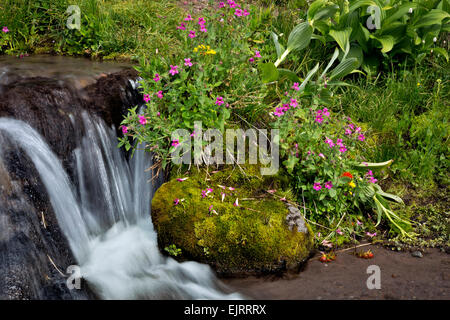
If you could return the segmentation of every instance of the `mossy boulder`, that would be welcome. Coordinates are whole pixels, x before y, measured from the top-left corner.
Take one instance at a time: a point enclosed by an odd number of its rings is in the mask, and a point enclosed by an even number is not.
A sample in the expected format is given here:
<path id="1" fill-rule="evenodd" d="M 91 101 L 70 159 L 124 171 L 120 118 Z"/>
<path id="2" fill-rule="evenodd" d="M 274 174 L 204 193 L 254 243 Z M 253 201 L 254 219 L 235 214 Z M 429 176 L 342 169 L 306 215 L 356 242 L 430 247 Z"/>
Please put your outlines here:
<path id="1" fill-rule="evenodd" d="M 258 166 L 248 166 L 244 169 L 245 174 L 237 167 L 211 172 L 204 169 L 195 169 L 187 175 L 172 175 L 172 179 L 158 189 L 152 201 L 152 215 L 153 223 L 158 235 L 158 242 L 161 250 L 173 244 L 182 250 L 182 255 L 176 259 L 188 259 L 210 264 L 218 273 L 225 274 L 262 273 L 297 269 L 308 257 L 313 247 L 313 231 L 303 220 L 302 226 L 297 228 L 294 224 L 299 221 L 299 217 L 294 217 L 288 203 L 291 196 L 288 187 L 287 181 L 282 175 L 274 176 L 260 176 Z M 174 202 L 179 198 L 179 204 Z M 208 192 L 208 187 L 213 190 Z"/>

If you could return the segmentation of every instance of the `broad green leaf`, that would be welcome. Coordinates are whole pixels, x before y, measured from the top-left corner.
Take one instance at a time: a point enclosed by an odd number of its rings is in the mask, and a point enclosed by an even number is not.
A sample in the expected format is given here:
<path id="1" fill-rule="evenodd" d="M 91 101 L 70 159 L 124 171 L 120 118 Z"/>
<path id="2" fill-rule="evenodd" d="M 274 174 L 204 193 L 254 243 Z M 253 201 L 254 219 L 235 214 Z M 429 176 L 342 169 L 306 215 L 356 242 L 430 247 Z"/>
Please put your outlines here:
<path id="1" fill-rule="evenodd" d="M 410 8 L 414 9 L 417 8 L 418 4 L 413 2 L 409 2 L 407 3 L 399 6 L 396 10 L 392 10 L 393 13 L 391 14 L 382 21 L 382 27 L 387 26 L 388 26 L 393 22 L 403 17 L 409 12 Z M 390 13 L 390 11 L 387 12 Z"/>
<path id="2" fill-rule="evenodd" d="M 336 79 L 340 79 L 354 70 L 358 64 L 358 62 L 356 58 L 349 58 L 344 60 L 332 71 L 332 72 L 330 76 L 330 80 Z"/>
<path id="3" fill-rule="evenodd" d="M 394 37 L 389 35 L 379 36 L 378 37 L 376 36 L 371 35 L 370 37 L 380 42 L 382 46 L 382 48 L 381 52 L 384 53 L 391 51 L 395 43 L 394 38 Z"/>
<path id="4" fill-rule="evenodd" d="M 307 47 L 310 43 L 313 30 L 313 29 L 309 24 L 308 22 L 303 22 L 294 27 L 294 28 L 291 32 L 288 39 L 287 50 L 291 51 L 296 50 L 301 50 Z"/>
<path id="5" fill-rule="evenodd" d="M 447 50 L 444 49 L 439 47 L 435 47 L 434 49 L 433 47 L 433 52 L 435 52 L 441 55 L 445 58 L 448 63 L 449 59 L 449 56 Z"/>
<path id="6" fill-rule="evenodd" d="M 286 77 L 292 81 L 296 82 L 300 82 L 300 80 L 298 76 L 292 71 L 287 69 L 282 68 L 278 68 L 279 78 Z"/>
<path id="7" fill-rule="evenodd" d="M 349 12 L 352 12 L 357 9 L 364 6 L 378 6 L 381 8 L 377 2 L 370 0 L 359 0 L 357 1 L 353 1 L 352 5 L 349 8 Z"/>
<path id="8" fill-rule="evenodd" d="M 349 44 L 350 33 L 351 35 L 352 29 L 349 27 L 343 30 L 333 30 L 335 29 L 330 30 L 329 35 L 334 38 L 342 50 L 342 51 L 346 51 L 346 46 L 348 42 Z"/>
<path id="9" fill-rule="evenodd" d="M 278 70 L 273 63 L 269 62 L 270 63 L 263 63 L 258 65 L 258 69 L 260 70 L 261 75 L 261 79 L 263 83 L 267 83 L 272 82 L 278 80 L 279 76 L 279 72 Z"/>
<path id="10" fill-rule="evenodd" d="M 339 6 L 335 4 L 331 4 L 333 5 L 328 5 L 324 7 L 319 9 L 315 14 L 313 18 L 314 22 L 315 21 L 322 19 L 327 19 L 334 16 L 339 9 Z"/>
<path id="11" fill-rule="evenodd" d="M 325 0 L 317 0 L 312 3 L 311 3 L 307 12 L 307 15 L 308 21 L 315 19 L 314 17 L 319 10 L 320 9 L 324 6 L 326 5 L 327 1 Z"/>
<path id="12" fill-rule="evenodd" d="M 437 9 L 433 9 L 422 17 L 417 22 L 414 26 L 415 28 L 419 28 L 435 24 L 440 24 L 443 19 L 448 18 L 450 17 L 450 14 L 444 11 Z"/>

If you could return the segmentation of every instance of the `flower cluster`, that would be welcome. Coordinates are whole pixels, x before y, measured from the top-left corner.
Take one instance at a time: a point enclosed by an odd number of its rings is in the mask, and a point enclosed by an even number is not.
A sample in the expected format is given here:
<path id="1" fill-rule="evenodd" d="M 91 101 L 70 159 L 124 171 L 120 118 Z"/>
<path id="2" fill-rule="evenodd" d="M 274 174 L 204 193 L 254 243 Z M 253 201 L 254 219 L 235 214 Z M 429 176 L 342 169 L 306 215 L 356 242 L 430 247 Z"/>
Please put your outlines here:
<path id="1" fill-rule="evenodd" d="M 211 48 L 209 45 L 206 46 L 202 44 L 193 49 L 193 52 L 198 53 L 202 55 L 215 55 L 216 53 L 216 51 L 212 49 Z"/>

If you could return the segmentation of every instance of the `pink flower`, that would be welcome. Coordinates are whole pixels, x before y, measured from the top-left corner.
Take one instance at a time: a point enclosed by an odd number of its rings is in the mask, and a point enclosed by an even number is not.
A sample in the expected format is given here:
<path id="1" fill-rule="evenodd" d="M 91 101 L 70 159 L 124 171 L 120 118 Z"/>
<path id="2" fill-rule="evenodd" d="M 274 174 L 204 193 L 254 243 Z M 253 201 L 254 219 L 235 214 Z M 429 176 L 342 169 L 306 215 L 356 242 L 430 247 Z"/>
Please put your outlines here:
<path id="1" fill-rule="evenodd" d="M 273 113 L 275 116 L 279 117 L 283 115 L 284 115 L 283 109 L 278 107 L 277 107 Z"/>
<path id="2" fill-rule="evenodd" d="M 8 27 L 4 26 L 2 29 L 2 32 L 6 33 L 10 32 L 9 31 Z"/>
<path id="3" fill-rule="evenodd" d="M 227 1 L 230 7 L 231 8 L 235 8 L 236 7 L 236 3 L 233 1 Z"/>
<path id="4" fill-rule="evenodd" d="M 174 200 L 174 205 L 178 205 L 180 202 L 181 201 L 177 198 L 175 199 Z"/>
<path id="5" fill-rule="evenodd" d="M 361 127 L 357 127 L 355 130 L 355 132 L 359 133 L 361 131 Z"/>
<path id="6" fill-rule="evenodd" d="M 220 2 L 219 4 L 219 8 L 224 8 L 225 7 L 225 3 L 224 2 Z"/>
<path id="7" fill-rule="evenodd" d="M 378 180 L 373 177 L 369 177 L 369 182 L 372 183 L 376 183 Z"/>
<path id="8" fill-rule="evenodd" d="M 179 178 L 175 179 L 179 182 L 182 182 L 188 179 L 188 177 L 184 177 L 186 178 Z"/>
<path id="9" fill-rule="evenodd" d="M 341 146 L 339 149 L 339 150 L 341 153 L 345 153 L 347 150 L 346 146 Z"/>
<path id="10" fill-rule="evenodd" d="M 261 58 L 261 56 L 260 51 L 257 51 L 256 49 L 255 53 L 255 57 L 257 58 Z"/>
<path id="11" fill-rule="evenodd" d="M 201 25 L 200 31 L 203 32 L 207 32 L 207 30 L 205 26 L 203 25 Z"/>
<path id="12" fill-rule="evenodd" d="M 186 29 L 186 25 L 183 23 L 181 23 L 180 26 L 177 27 L 177 29 L 184 30 Z"/>
<path id="13" fill-rule="evenodd" d="M 318 156 L 324 159 L 325 159 L 325 155 L 324 157 L 323 153 L 319 153 Z"/>
<path id="14" fill-rule="evenodd" d="M 147 118 L 146 120 L 145 116 L 139 116 L 139 122 L 142 126 L 143 125 L 147 124 Z"/>
<path id="15" fill-rule="evenodd" d="M 316 122 L 321 123 L 323 122 L 323 119 L 321 115 L 320 115 L 316 117 L 315 120 Z"/>
<path id="16" fill-rule="evenodd" d="M 363 141 L 365 140 L 365 136 L 362 134 L 361 133 L 358 137 L 358 140 Z"/>
<path id="17" fill-rule="evenodd" d="M 295 82 L 292 87 L 292 89 L 296 90 L 297 92 L 299 89 L 299 83 Z"/>
<path id="18" fill-rule="evenodd" d="M 211 204 L 208 209 L 209 211 L 210 213 L 213 208 L 213 205 Z"/>
<path id="19" fill-rule="evenodd" d="M 293 106 L 291 107 L 296 108 L 298 105 L 298 103 L 296 99 L 291 99 L 290 106 Z"/>
<path id="20" fill-rule="evenodd" d="M 247 16 L 251 13 L 245 9 L 244 8 L 243 16 Z"/>
<path id="21" fill-rule="evenodd" d="M 352 134 L 352 130 L 348 128 L 345 130 L 345 135 L 351 135 Z"/>
<path id="22" fill-rule="evenodd" d="M 233 187 L 229 187 L 227 188 L 231 191 L 234 191 L 236 189 Z"/>
<path id="23" fill-rule="evenodd" d="M 207 22 L 206 21 L 205 18 L 201 17 L 198 19 L 198 24 L 203 25 Z"/>
<path id="24" fill-rule="evenodd" d="M 193 65 L 190 58 L 187 58 L 183 60 L 185 61 L 184 65 L 190 67 Z"/>
<path id="25" fill-rule="evenodd" d="M 216 100 L 215 104 L 220 106 L 220 105 L 224 104 L 224 102 L 223 97 L 220 96 L 216 98 Z"/>
<path id="26" fill-rule="evenodd" d="M 143 100 L 147 103 L 151 100 L 151 98 L 149 94 L 144 94 L 144 96 Z"/>
<path id="27" fill-rule="evenodd" d="M 366 234 L 370 237 L 372 238 L 373 237 L 377 235 L 376 231 L 375 233 L 373 233 L 367 232 Z"/>
<path id="28" fill-rule="evenodd" d="M 190 32 L 189 30 L 189 35 L 187 35 L 191 38 L 195 38 L 196 36 L 195 31 L 191 30 Z"/>
<path id="29" fill-rule="evenodd" d="M 336 233 L 340 234 L 338 235 L 343 235 L 343 233 L 339 227 L 336 231 Z"/>
<path id="30" fill-rule="evenodd" d="M 170 144 L 174 147 L 176 147 L 180 144 L 178 139 L 174 139 L 173 141 L 172 139 L 172 144 Z"/>
<path id="31" fill-rule="evenodd" d="M 161 99 L 163 98 L 163 93 L 160 89 L 160 91 L 158 91 L 157 96 L 160 100 Z"/>
<path id="32" fill-rule="evenodd" d="M 125 126 L 120 127 L 122 128 L 122 133 L 125 134 L 128 132 L 128 128 L 129 127 Z"/>
<path id="33" fill-rule="evenodd" d="M 195 131 L 193 131 L 190 135 L 190 137 L 194 137 L 195 135 Z"/>
<path id="34" fill-rule="evenodd" d="M 189 13 L 186 18 L 183 20 L 188 21 L 192 21 L 193 19 L 191 15 Z"/>
<path id="35" fill-rule="evenodd" d="M 321 111 L 323 111 L 323 116 L 329 117 L 330 115 L 330 114 L 327 108 L 325 108 Z"/>
<path id="36" fill-rule="evenodd" d="M 159 117 L 160 116 L 160 112 L 158 111 L 156 115 Z"/>
<path id="37" fill-rule="evenodd" d="M 252 63 L 256 60 L 252 57 L 250 59 L 249 57 L 249 62 Z"/>
<path id="38" fill-rule="evenodd" d="M 171 68 L 169 72 L 172 76 L 179 73 L 178 66 L 176 65 L 174 66 L 170 65 L 170 69 Z"/>
<path id="39" fill-rule="evenodd" d="M 348 126 L 349 128 L 353 130 L 354 128 L 354 126 L 351 122 Z"/>
<path id="40" fill-rule="evenodd" d="M 243 10 L 242 10 L 238 8 L 237 8 L 234 13 L 235 15 L 239 17 L 243 16 Z"/>
<path id="41" fill-rule="evenodd" d="M 233 206 L 238 207 L 239 206 L 238 199 L 237 197 L 233 205 Z"/>
<path id="42" fill-rule="evenodd" d="M 330 189 L 334 186 L 333 185 L 331 181 L 327 181 L 329 182 L 326 182 L 324 186 L 326 187 L 324 188 Z"/>
<path id="43" fill-rule="evenodd" d="M 358 219 L 356 223 L 358 224 L 356 225 L 362 225 L 362 224 Z"/>
<path id="44" fill-rule="evenodd" d="M 320 183 L 316 182 L 315 184 L 314 182 L 313 189 L 317 191 L 318 191 L 322 189 L 322 187 Z"/>
<path id="45" fill-rule="evenodd" d="M 160 77 L 158 73 L 156 73 L 153 79 L 156 83 L 157 82 L 160 80 Z"/>
<path id="46" fill-rule="evenodd" d="M 222 203 L 224 201 L 226 194 L 222 192 L 221 191 L 221 195 Z"/>
<path id="47" fill-rule="evenodd" d="M 343 140 L 341 139 L 337 139 L 336 141 L 336 145 L 340 146 L 341 147 L 345 146 L 343 144 Z"/>
<path id="48" fill-rule="evenodd" d="M 331 139 L 327 138 L 326 137 L 325 143 L 327 143 L 331 149 L 332 148 L 335 146 L 335 145 Z"/>

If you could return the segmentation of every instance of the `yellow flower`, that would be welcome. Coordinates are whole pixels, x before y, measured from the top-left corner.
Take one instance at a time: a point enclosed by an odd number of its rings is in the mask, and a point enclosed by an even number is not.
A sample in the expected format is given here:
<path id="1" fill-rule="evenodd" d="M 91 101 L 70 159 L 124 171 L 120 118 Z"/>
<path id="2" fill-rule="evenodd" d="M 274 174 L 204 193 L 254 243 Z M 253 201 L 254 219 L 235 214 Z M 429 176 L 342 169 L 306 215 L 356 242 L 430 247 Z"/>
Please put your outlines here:
<path id="1" fill-rule="evenodd" d="M 349 181 L 349 185 L 351 188 L 355 188 L 356 186 L 354 182 L 352 180 L 350 183 Z"/>
<path id="2" fill-rule="evenodd" d="M 417 82 L 417 86 L 420 86 L 420 82 Z"/>
<path id="3" fill-rule="evenodd" d="M 216 54 L 216 51 L 215 50 L 208 50 L 208 52 L 207 50 L 205 54 L 214 54 L 212 55 Z"/>

